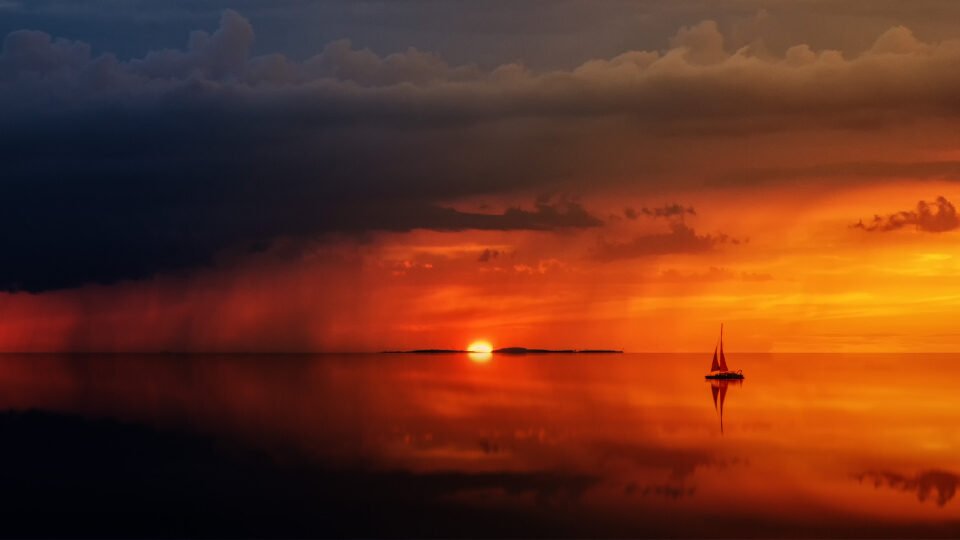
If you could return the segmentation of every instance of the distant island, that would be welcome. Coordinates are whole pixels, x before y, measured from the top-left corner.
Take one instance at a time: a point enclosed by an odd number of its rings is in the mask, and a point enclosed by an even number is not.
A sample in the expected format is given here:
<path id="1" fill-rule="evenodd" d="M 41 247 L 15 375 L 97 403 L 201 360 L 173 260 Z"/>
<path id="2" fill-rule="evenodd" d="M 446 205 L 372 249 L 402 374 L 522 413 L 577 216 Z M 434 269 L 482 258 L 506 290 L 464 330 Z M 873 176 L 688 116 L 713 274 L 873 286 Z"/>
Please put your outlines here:
<path id="1" fill-rule="evenodd" d="M 527 354 L 622 354 L 623 350 L 605 349 L 560 349 L 556 350 L 535 348 L 515 347 L 508 347 L 491 350 L 491 353 L 496 354 L 524 355 Z M 405 350 L 383 351 L 384 353 L 399 354 L 441 354 L 464 353 L 470 353 L 475 351 L 456 349 L 418 349 L 414 350 Z"/>

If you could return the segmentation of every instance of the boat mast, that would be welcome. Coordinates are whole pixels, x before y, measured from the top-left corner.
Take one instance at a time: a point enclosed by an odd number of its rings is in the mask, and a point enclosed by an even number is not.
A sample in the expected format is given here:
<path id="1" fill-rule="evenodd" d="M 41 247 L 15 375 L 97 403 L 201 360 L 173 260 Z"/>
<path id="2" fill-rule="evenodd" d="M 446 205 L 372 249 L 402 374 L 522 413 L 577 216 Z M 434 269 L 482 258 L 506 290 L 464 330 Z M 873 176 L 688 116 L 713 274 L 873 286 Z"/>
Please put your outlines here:
<path id="1" fill-rule="evenodd" d="M 720 370 L 725 372 L 728 371 L 728 367 L 726 363 L 723 347 L 722 336 L 723 338 L 723 323 L 721 323 L 721 329 L 719 350 L 720 354 L 719 360 L 719 364 Z"/>

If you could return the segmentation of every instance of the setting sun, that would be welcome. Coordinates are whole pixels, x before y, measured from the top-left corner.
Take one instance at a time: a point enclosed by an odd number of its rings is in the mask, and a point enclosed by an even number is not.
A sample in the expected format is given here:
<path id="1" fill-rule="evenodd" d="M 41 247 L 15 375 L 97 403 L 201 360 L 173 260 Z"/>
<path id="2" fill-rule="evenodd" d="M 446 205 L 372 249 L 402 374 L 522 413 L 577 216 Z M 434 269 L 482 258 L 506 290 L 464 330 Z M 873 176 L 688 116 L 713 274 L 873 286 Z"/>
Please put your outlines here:
<path id="1" fill-rule="evenodd" d="M 481 340 L 477 340 L 468 345 L 467 350 L 468 351 L 470 360 L 477 363 L 487 363 L 492 357 L 493 346 L 487 341 Z"/>
<path id="2" fill-rule="evenodd" d="M 960 333 L 960 0 L 685 0 L 393 1 L 161 0 L 0 0 L 0 319 L 0 430 L 3 486 L 0 540 L 9 537 L 172 536 L 533 538 L 960 538 Z"/>
<path id="3" fill-rule="evenodd" d="M 493 346 L 487 341 L 479 340 L 471 343 L 467 348 L 467 352 L 478 353 L 491 353 L 493 350 Z"/>

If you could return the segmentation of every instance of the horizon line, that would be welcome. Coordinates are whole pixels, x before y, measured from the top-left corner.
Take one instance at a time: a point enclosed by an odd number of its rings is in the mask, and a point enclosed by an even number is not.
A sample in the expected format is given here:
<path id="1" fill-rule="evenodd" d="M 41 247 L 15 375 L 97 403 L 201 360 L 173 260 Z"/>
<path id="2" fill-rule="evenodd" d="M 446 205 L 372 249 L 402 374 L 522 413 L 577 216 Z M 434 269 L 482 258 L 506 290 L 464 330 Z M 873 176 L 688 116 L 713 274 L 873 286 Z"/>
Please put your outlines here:
<path id="1" fill-rule="evenodd" d="M 189 356 L 213 356 L 218 355 L 263 356 L 357 355 L 422 354 L 477 354 L 477 351 L 446 349 L 416 349 L 412 350 L 337 351 L 81 351 L 0 351 L 0 356 L 23 355 L 100 355 Z M 804 351 L 737 351 L 731 354 L 843 354 L 852 355 L 885 354 L 960 354 L 960 349 L 948 351 L 836 351 L 826 350 Z M 710 351 L 649 351 L 610 349 L 555 349 L 540 354 L 591 354 L 590 351 L 600 351 L 620 354 L 673 355 L 701 354 L 709 356 Z M 494 350 L 488 353 L 506 356 L 518 356 L 522 354 Z M 543 349 L 532 349 L 536 351 Z"/>

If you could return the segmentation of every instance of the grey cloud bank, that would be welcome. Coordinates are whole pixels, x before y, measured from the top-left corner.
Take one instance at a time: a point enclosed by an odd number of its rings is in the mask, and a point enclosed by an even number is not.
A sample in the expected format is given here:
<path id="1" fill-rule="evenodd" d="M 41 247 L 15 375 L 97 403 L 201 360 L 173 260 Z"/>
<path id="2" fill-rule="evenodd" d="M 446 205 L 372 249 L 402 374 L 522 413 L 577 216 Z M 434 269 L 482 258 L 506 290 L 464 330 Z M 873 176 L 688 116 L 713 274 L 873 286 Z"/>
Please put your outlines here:
<path id="1" fill-rule="evenodd" d="M 949 69 L 960 57 L 960 39 L 933 44 L 920 43 L 906 27 L 894 27 L 878 37 L 871 49 L 851 59 L 834 50 L 814 51 L 804 43 L 787 49 L 784 57 L 770 57 L 746 47 L 728 53 L 716 23 L 710 20 L 679 30 L 667 51 L 630 51 L 608 59 L 590 61 L 572 70 L 536 72 L 514 62 L 486 71 L 474 65 L 451 66 L 434 54 L 412 49 L 382 57 L 342 40 L 328 44 L 322 52 L 299 63 L 281 54 L 250 56 L 255 34 L 247 19 L 228 9 L 214 34 L 196 30 L 190 35 L 186 49 L 157 50 L 123 63 L 110 54 L 93 56 L 88 45 L 32 31 L 16 31 L 6 37 L 0 66 L 4 94 L 41 105 L 98 105 L 104 102 L 166 104 L 171 101 L 200 103 L 210 98 L 278 115 L 289 106 L 313 119 L 351 121 L 470 122 L 511 118 L 574 118 L 630 114 L 633 121 L 654 126 L 669 123 L 669 129 L 712 128 L 721 123 L 761 122 L 767 130 L 786 120 L 840 123 L 865 110 L 886 112 L 892 121 L 901 113 L 957 114 L 960 78 Z"/>
<path id="2" fill-rule="evenodd" d="M 566 70 L 535 70 L 514 62 L 487 69 L 471 63 L 452 65 L 436 54 L 414 49 L 382 56 L 339 39 L 301 62 L 283 54 L 253 54 L 257 36 L 247 18 L 226 10 L 216 31 L 192 31 L 183 49 L 159 49 L 126 61 L 82 43 L 31 30 L 12 31 L 4 40 L 0 67 L 0 228 L 9 234 L 0 257 L 0 289 L 38 291 L 137 278 L 208 264 L 220 249 L 252 249 L 279 237 L 317 238 L 329 233 L 363 233 L 382 230 L 544 230 L 598 227 L 602 223 L 580 204 L 556 203 L 489 214 L 472 214 L 449 209 L 447 201 L 481 195 L 593 189 L 593 178 L 621 161 L 608 158 L 627 133 L 648 143 L 642 152 L 659 155 L 658 140 L 721 134 L 849 127 L 867 114 L 883 125 L 910 116 L 953 116 L 960 106 L 960 39 L 926 44 L 901 26 L 883 33 L 867 51 L 852 57 L 799 44 L 774 57 L 750 46 L 731 51 L 716 22 L 708 21 L 680 28 L 667 50 L 631 51 Z M 686 252 L 707 249 L 721 240 L 678 228 L 668 234 L 605 250 L 610 257 L 655 253 L 678 241 Z M 635 182 L 657 182 L 640 174 Z"/>

